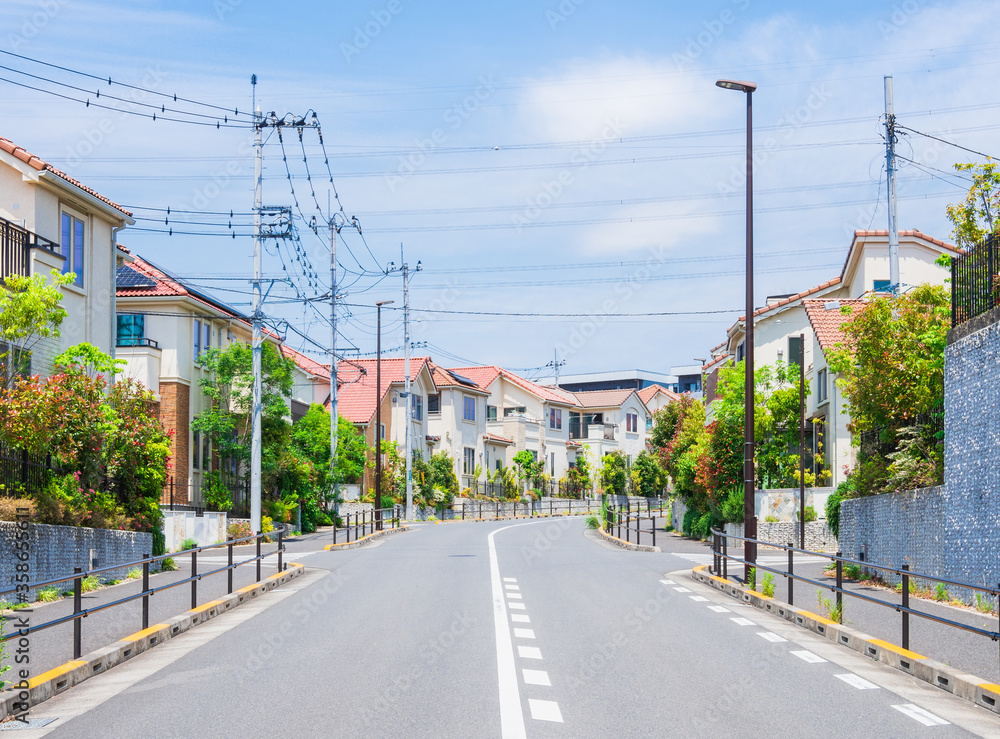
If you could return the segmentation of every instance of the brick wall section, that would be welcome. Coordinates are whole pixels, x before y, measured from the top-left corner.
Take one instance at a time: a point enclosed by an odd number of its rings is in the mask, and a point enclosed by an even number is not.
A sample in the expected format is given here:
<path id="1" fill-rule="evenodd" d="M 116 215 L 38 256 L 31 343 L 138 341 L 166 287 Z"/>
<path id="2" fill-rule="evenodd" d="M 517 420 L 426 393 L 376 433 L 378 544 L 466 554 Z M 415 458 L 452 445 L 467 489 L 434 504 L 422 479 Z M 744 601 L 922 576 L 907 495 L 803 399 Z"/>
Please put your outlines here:
<path id="1" fill-rule="evenodd" d="M 174 433 L 170 451 L 171 461 L 170 473 L 175 479 L 174 502 L 180 504 L 188 503 L 188 472 L 190 468 L 189 453 L 190 421 L 190 388 L 186 384 L 175 382 L 160 382 L 160 417 L 165 427 Z M 169 492 L 166 491 L 164 500 L 168 500 Z"/>
<path id="2" fill-rule="evenodd" d="M 27 528 L 29 577 L 32 583 L 72 574 L 74 566 L 90 570 L 89 549 L 95 549 L 99 568 L 137 560 L 152 552 L 152 535 L 148 533 L 35 524 L 24 524 Z M 19 529 L 17 523 L 0 521 L 0 588 L 5 589 L 14 586 L 16 560 L 13 555 Z M 127 568 L 108 572 L 99 576 L 102 580 L 126 578 Z M 72 582 L 57 585 L 60 591 L 72 589 Z M 14 597 L 7 595 L 0 598 L 13 601 Z M 36 595 L 33 591 L 30 597 L 35 600 Z"/>

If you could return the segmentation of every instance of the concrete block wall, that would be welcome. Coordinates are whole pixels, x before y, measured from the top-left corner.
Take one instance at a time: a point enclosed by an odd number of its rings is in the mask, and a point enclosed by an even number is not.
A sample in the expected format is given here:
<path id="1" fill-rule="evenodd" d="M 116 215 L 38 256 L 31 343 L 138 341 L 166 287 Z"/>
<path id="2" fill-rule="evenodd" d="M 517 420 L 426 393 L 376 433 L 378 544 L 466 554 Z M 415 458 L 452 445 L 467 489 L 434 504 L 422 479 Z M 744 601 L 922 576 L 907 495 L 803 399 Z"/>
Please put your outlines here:
<path id="1" fill-rule="evenodd" d="M 164 519 L 164 532 L 167 551 L 176 551 L 180 549 L 185 539 L 192 538 L 201 546 L 210 545 L 228 539 L 228 518 L 226 512 L 211 512 L 207 511 L 200 515 L 193 511 L 167 511 L 163 511 Z"/>
<path id="2" fill-rule="evenodd" d="M 72 574 L 74 567 L 90 569 L 90 550 L 94 548 L 98 567 L 105 567 L 141 559 L 152 552 L 152 534 L 146 533 L 112 530 L 0 521 L 0 586 L 4 589 L 15 586 L 15 568 L 19 561 L 14 554 L 23 550 L 18 542 L 19 535 L 26 536 L 28 573 L 31 583 Z M 101 579 L 124 579 L 128 573 L 128 568 L 101 574 Z M 72 589 L 71 582 L 55 586 L 61 590 Z M 15 601 L 14 596 L 2 596 L 1 600 Z M 29 598 L 34 601 L 38 594 L 32 591 Z"/>

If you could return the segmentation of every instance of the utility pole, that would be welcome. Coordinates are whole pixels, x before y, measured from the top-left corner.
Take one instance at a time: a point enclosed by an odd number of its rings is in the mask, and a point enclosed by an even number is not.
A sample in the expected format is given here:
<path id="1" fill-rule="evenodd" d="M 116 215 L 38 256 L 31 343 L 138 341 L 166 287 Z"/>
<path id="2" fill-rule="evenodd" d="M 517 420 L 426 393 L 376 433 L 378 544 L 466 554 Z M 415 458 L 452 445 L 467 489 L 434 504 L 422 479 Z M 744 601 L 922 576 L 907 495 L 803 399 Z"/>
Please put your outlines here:
<path id="1" fill-rule="evenodd" d="M 397 270 L 402 274 L 403 282 L 404 304 L 404 377 L 405 384 L 403 396 L 405 400 L 405 434 L 404 441 L 406 460 L 406 506 L 405 515 L 408 520 L 412 518 L 413 509 L 412 450 L 412 399 L 410 369 L 410 360 L 411 346 L 410 337 L 408 283 L 410 278 L 410 272 L 407 264 L 404 260 L 403 247 L 401 243 L 400 248 L 401 265 Z M 394 263 L 390 262 L 385 274 L 397 271 Z M 422 271 L 422 263 L 418 261 L 414 273 Z"/>
<path id="2" fill-rule="evenodd" d="M 895 145 L 895 120 L 893 104 L 893 79 L 891 75 L 886 75 L 884 79 L 885 107 L 887 188 L 888 192 L 888 230 L 890 274 L 890 290 L 898 296 L 900 289 L 899 252 L 897 216 Z"/>
<path id="3" fill-rule="evenodd" d="M 334 482 L 335 498 L 339 497 L 339 485 L 335 477 L 335 470 L 338 434 L 337 383 L 336 342 L 337 338 L 336 301 L 337 282 L 336 265 L 336 242 L 339 229 L 332 214 L 329 221 L 330 235 L 330 266 L 331 288 L 331 327 L 330 372 L 330 419 L 331 423 L 330 452 L 331 456 L 330 467 L 331 478 Z"/>
<path id="4" fill-rule="evenodd" d="M 252 423 L 250 505 L 251 531 L 261 533 L 261 469 L 262 447 L 261 431 L 262 399 L 261 359 L 262 355 L 261 275 L 262 219 L 262 139 L 263 117 L 255 102 L 256 74 L 251 77 L 254 100 L 253 126 L 254 130 L 254 169 L 255 177 L 254 210 L 253 277 L 252 290 L 252 365 L 253 379 L 252 402 Z"/>
<path id="5" fill-rule="evenodd" d="M 554 371 L 554 384 L 557 388 L 559 385 L 559 374 L 560 368 L 566 364 L 566 360 L 559 361 L 558 358 L 557 349 L 554 349 L 554 357 L 553 361 L 546 364 L 545 367 L 552 367 Z"/>

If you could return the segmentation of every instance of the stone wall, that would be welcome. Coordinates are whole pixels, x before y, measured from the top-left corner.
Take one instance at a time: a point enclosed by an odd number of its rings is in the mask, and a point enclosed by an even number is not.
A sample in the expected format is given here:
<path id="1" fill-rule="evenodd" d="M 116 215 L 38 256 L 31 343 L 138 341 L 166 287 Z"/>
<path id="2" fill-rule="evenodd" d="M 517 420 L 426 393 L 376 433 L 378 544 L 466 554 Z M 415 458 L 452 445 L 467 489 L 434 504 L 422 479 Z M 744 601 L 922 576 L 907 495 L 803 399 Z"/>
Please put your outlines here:
<path id="1" fill-rule="evenodd" d="M 797 523 L 783 522 L 762 522 L 758 521 L 758 540 L 784 546 L 790 543 L 798 548 L 799 542 L 799 528 Z M 805 529 L 805 546 L 806 550 L 830 553 L 835 553 L 838 549 L 838 542 L 828 527 L 826 521 L 807 522 Z M 743 536 L 743 523 L 726 523 L 725 528 L 726 533 L 732 536 Z M 734 547 L 738 548 L 742 547 L 742 542 L 734 539 L 730 544 L 730 550 Z M 769 551 L 783 551 L 775 549 L 768 548 Z"/>
<path id="2" fill-rule="evenodd" d="M 4 589 L 15 586 L 15 567 L 19 562 L 15 557 L 15 552 L 23 551 L 18 543 L 19 530 L 27 534 L 28 574 L 31 583 L 73 574 L 74 567 L 91 570 L 90 549 L 95 550 L 96 567 L 101 568 L 134 561 L 152 553 L 152 534 L 135 532 L 0 521 L 0 588 Z M 100 574 L 100 580 L 124 579 L 129 571 L 125 568 Z M 55 586 L 61 590 L 72 589 L 72 581 Z M 13 596 L 1 596 L 2 600 L 15 601 Z M 32 590 L 30 597 L 33 601 L 38 595 Z"/>

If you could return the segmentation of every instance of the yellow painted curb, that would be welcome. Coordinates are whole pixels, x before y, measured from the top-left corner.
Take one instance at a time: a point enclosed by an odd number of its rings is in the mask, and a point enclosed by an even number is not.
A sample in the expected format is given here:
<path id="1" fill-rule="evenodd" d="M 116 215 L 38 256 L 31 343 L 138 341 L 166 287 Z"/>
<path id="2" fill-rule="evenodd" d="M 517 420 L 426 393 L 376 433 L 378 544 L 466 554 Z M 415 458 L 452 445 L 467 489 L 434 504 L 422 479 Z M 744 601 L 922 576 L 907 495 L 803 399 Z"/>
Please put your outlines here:
<path id="1" fill-rule="evenodd" d="M 191 609 L 186 613 L 195 614 L 200 613 L 210 609 L 211 608 L 221 605 L 224 602 L 220 600 L 214 600 L 197 607 L 193 609 Z"/>
<path id="2" fill-rule="evenodd" d="M 825 625 L 840 625 L 838 623 L 814 613 L 799 609 L 795 609 L 797 614 L 814 620 Z"/>
<path id="3" fill-rule="evenodd" d="M 925 660 L 930 658 L 916 653 L 902 648 L 880 639 L 871 638 L 869 642 L 889 651 L 909 659 L 918 660 Z"/>
<path id="4" fill-rule="evenodd" d="M 74 660 L 47 671 L 29 680 L 27 689 L 31 690 L 39 685 L 56 679 L 82 666 L 88 665 L 86 661 L 78 660 Z"/>
<path id="5" fill-rule="evenodd" d="M 122 641 L 140 641 L 159 632 L 161 630 L 170 628 L 169 624 L 164 624 L 157 624 L 123 638 Z"/>

